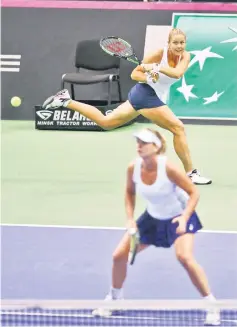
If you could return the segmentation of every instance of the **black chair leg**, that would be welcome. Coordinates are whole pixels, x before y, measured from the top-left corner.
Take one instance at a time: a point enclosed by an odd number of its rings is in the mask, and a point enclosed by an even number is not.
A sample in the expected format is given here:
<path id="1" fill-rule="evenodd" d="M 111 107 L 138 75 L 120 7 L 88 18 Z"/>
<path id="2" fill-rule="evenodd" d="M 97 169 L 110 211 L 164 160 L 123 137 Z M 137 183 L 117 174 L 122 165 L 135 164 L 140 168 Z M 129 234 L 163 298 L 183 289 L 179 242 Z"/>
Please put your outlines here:
<path id="1" fill-rule="evenodd" d="M 112 94 L 111 96 L 112 88 L 112 81 L 110 78 L 108 85 L 108 101 L 107 106 L 109 107 L 111 104 L 111 100 Z"/>
<path id="2" fill-rule="evenodd" d="M 65 89 L 64 88 L 64 84 L 65 85 L 63 78 L 61 81 L 61 90 Z"/>
<path id="3" fill-rule="evenodd" d="M 75 98 L 74 85 L 72 84 L 70 84 L 71 92 L 71 96 L 72 100 L 75 100 Z"/>
<path id="4" fill-rule="evenodd" d="M 121 87 L 120 80 L 117 81 L 118 87 L 119 101 L 121 104 L 122 100 L 122 96 Z"/>

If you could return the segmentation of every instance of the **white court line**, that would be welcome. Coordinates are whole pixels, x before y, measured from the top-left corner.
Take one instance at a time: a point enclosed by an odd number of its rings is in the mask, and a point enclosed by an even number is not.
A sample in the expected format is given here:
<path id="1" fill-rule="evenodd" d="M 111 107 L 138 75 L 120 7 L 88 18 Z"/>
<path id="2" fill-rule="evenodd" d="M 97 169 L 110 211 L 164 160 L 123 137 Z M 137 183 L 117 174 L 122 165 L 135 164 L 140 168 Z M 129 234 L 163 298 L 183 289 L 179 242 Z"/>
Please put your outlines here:
<path id="1" fill-rule="evenodd" d="M 187 116 L 178 116 L 178 118 L 183 119 L 201 120 L 211 121 L 214 120 L 225 120 L 232 121 L 232 120 L 236 121 L 237 119 L 237 118 L 233 118 L 217 117 L 201 117 L 191 116 L 193 117 Z"/>
<path id="2" fill-rule="evenodd" d="M 125 230 L 125 228 L 123 227 L 116 227 L 96 226 L 79 226 L 59 225 L 47 225 L 27 224 L 1 224 L 0 226 L 11 227 L 24 227 L 47 228 L 56 228 L 75 229 L 86 229 L 105 230 Z M 237 231 L 232 231 L 212 230 L 201 230 L 198 232 L 202 233 L 221 234 L 237 234 Z"/>

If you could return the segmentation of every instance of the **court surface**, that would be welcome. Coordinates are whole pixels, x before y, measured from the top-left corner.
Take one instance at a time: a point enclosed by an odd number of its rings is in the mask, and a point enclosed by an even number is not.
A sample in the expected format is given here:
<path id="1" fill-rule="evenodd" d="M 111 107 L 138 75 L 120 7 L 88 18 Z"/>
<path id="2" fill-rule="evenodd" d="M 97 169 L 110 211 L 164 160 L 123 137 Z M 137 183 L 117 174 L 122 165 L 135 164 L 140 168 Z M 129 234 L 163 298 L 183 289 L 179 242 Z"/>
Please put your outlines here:
<path id="1" fill-rule="evenodd" d="M 124 232 L 125 215 L 123 202 L 126 170 L 128 163 L 135 157 L 135 143 L 131 132 L 151 124 L 139 124 L 109 132 L 77 132 L 35 131 L 33 122 L 10 122 L 2 121 L 2 292 L 2 299 L 103 299 L 110 284 L 110 273 L 113 249 Z M 236 202 L 237 198 L 236 152 L 237 126 L 197 126 L 186 125 L 189 142 L 194 161 L 201 172 L 214 180 L 212 185 L 199 187 L 201 197 L 198 211 L 205 230 L 196 236 L 195 253 L 198 260 L 207 272 L 213 291 L 219 299 L 235 299 L 237 294 L 237 263 L 236 259 L 237 237 Z M 149 248 L 139 255 L 135 265 L 130 267 L 125 287 L 125 297 L 131 299 L 199 299 L 199 295 L 191 284 L 183 268 L 176 262 L 173 250 Z M 173 149 L 171 135 L 164 131 L 168 144 L 168 157 L 181 166 Z M 137 203 L 136 216 L 144 210 L 144 203 L 139 199 Z"/>

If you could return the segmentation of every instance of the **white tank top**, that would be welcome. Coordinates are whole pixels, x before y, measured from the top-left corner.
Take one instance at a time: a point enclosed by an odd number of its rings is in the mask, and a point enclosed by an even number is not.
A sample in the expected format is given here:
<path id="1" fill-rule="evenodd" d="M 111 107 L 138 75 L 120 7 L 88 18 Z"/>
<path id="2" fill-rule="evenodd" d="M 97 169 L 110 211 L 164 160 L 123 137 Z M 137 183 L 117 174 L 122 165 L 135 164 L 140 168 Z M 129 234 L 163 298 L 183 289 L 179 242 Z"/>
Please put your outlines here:
<path id="1" fill-rule="evenodd" d="M 189 197 L 186 192 L 181 189 L 168 178 L 166 171 L 166 165 L 167 157 L 160 154 L 157 158 L 157 177 L 155 182 L 151 185 L 144 184 L 141 178 L 141 172 L 142 158 L 138 157 L 135 162 L 133 176 L 133 180 L 136 186 L 136 192 L 140 195 L 146 200 L 147 204 L 147 210 L 150 215 L 155 218 L 163 220 L 172 218 L 181 214 L 186 206 Z"/>
<path id="2" fill-rule="evenodd" d="M 159 98 L 163 101 L 166 102 L 169 89 L 171 85 L 178 81 L 178 79 L 169 77 L 170 76 L 164 75 L 166 74 L 159 73 L 159 80 L 155 83 L 148 83 L 154 90 Z M 162 66 L 169 66 L 168 61 L 168 50 L 166 46 L 163 50 L 163 55 L 160 64 Z M 179 60 L 179 62 L 181 58 L 180 56 Z"/>

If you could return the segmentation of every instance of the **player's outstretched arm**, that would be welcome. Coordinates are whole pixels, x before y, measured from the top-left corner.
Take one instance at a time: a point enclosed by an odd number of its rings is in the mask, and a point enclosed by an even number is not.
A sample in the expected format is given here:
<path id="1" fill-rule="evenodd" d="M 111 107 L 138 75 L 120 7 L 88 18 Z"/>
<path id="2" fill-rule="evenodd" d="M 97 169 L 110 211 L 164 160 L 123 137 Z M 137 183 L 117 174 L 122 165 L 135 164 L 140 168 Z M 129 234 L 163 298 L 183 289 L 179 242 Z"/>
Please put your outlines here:
<path id="1" fill-rule="evenodd" d="M 133 180 L 134 162 L 133 162 L 129 164 L 127 171 L 126 189 L 125 192 L 125 208 L 127 220 L 126 227 L 127 225 L 127 229 L 136 228 L 136 224 L 134 218 L 134 214 L 136 198 L 136 193 L 135 184 Z"/>
<path id="2" fill-rule="evenodd" d="M 164 66 L 159 68 L 159 72 L 160 72 L 172 78 L 177 78 L 177 79 L 182 77 L 186 71 L 188 67 L 190 60 L 190 54 L 186 51 L 185 51 L 182 58 L 178 64 L 175 68 L 168 66 Z"/>

